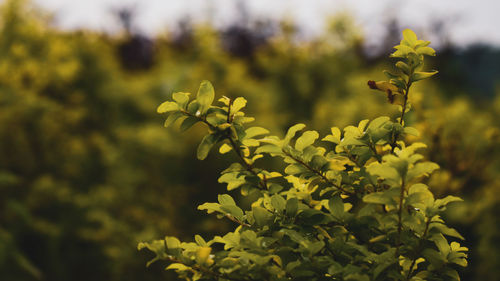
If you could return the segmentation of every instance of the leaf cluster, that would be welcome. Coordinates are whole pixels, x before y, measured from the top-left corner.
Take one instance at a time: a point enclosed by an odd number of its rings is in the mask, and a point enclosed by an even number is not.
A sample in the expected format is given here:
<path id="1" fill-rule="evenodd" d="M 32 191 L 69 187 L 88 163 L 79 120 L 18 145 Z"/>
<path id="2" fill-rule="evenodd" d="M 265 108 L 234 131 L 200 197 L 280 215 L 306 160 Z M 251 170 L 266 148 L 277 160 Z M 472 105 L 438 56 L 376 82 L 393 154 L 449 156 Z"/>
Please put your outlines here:
<path id="1" fill-rule="evenodd" d="M 395 65 L 401 70 L 396 74 L 388 73 L 389 81 L 369 82 L 370 87 L 386 92 L 389 98 L 399 95 L 403 98 L 401 117 L 394 121 L 385 116 L 359 122 L 358 126 L 332 127 L 331 133 L 321 138 L 317 131 L 305 129 L 305 124 L 291 126 L 283 138 L 271 135 L 265 128 L 247 126 L 254 120 L 242 111 L 247 101 L 240 97 L 233 100 L 224 96 L 214 105 L 215 91 L 210 82 L 202 81 L 195 99 L 190 99 L 190 93 L 173 93 L 171 101 L 164 102 L 158 108 L 158 113 L 168 113 L 165 126 L 170 126 L 179 118 L 181 130 L 185 130 L 197 123 L 204 123 L 209 131 L 198 146 L 197 156 L 202 161 L 217 144 L 221 155 L 233 151 L 239 159 L 222 172 L 218 182 L 225 184 L 228 191 L 239 190 L 242 196 L 256 198 L 249 209 L 242 209 L 230 194 L 219 194 L 217 202 L 202 203 L 198 208 L 221 219 L 228 219 L 236 225 L 235 230 L 207 241 L 199 235 L 195 236 L 195 242 L 181 242 L 174 237 L 139 244 L 139 249 L 146 248 L 157 255 L 152 261 L 165 260 L 171 262 L 167 269 L 176 271 L 180 277 L 189 280 L 211 279 L 230 280 L 460 280 L 456 266 L 467 266 L 467 249 L 454 240 L 463 240 L 462 236 L 454 229 L 447 226 L 441 215 L 448 205 L 462 199 L 452 196 L 436 199 L 423 180 L 440 166 L 424 159 L 417 151 L 426 147 L 423 143 L 406 144 L 405 135 L 419 135 L 415 128 L 405 126 L 403 120 L 412 83 L 433 75 L 422 71 L 423 55 L 435 55 L 427 41 L 418 40 L 412 31 L 404 30 L 403 39 L 392 56 L 403 59 Z M 267 170 L 257 166 L 257 160 L 266 156 L 280 158 L 286 165 L 284 170 Z"/>
<path id="2" fill-rule="evenodd" d="M 419 40 L 414 32 L 408 28 L 403 31 L 403 38 L 398 46 L 393 47 L 396 49 L 390 56 L 396 58 L 395 68 L 395 72 L 384 70 L 384 73 L 388 79 L 387 81 L 380 81 L 376 82 L 371 80 L 368 83 L 369 87 L 386 93 L 388 101 L 392 104 L 400 105 L 403 113 L 410 109 L 410 105 L 408 102 L 409 89 L 414 82 L 429 78 L 438 73 L 436 70 L 426 72 L 422 70 L 424 66 L 424 56 L 435 56 L 435 50 L 428 46 L 430 41 Z"/>

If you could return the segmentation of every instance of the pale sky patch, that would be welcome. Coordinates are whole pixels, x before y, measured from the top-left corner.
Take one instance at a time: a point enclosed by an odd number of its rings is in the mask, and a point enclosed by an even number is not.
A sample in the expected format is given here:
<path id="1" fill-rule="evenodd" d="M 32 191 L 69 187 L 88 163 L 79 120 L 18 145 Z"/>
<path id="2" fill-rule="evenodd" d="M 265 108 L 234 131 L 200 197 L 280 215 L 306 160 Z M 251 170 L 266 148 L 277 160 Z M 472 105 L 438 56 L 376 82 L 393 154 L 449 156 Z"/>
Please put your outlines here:
<path id="1" fill-rule="evenodd" d="M 477 43 L 500 45 L 500 15 L 500 0 L 408 0 L 404 1 L 386 0 L 252 0 L 245 2 L 251 18 L 293 19 L 307 36 L 314 36 L 320 34 L 324 27 L 328 17 L 347 11 L 351 14 L 366 36 L 368 44 L 379 41 L 385 30 L 386 23 L 392 18 L 397 18 L 402 27 L 409 27 L 432 36 L 431 27 L 434 22 L 441 20 L 446 23 L 446 35 L 451 42 L 462 46 Z M 187 17 L 195 23 L 210 22 L 217 27 L 227 26 L 239 15 L 235 12 L 238 1 L 234 0 L 87 0 L 83 1 L 69 0 L 33 0 L 41 7 L 54 13 L 57 25 L 64 29 L 87 28 L 110 32 L 119 31 L 119 25 L 112 11 L 124 6 L 136 8 L 137 14 L 135 21 L 137 27 L 140 31 L 153 35 L 175 27 L 179 21 Z"/>

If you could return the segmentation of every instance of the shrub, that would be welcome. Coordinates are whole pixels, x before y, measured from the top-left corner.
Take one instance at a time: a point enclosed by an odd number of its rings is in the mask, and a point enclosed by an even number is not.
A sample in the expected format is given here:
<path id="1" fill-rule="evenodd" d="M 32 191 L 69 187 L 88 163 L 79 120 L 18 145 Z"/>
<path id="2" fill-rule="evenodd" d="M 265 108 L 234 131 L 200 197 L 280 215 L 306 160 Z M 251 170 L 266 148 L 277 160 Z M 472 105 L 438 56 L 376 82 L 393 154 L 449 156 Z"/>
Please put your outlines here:
<path id="1" fill-rule="evenodd" d="M 207 125 L 209 133 L 202 139 L 197 151 L 198 158 L 203 161 L 214 146 L 220 144 L 219 151 L 222 155 L 233 151 L 239 160 L 222 172 L 219 182 L 226 184 L 228 192 L 239 188 L 242 196 L 252 198 L 251 210 L 243 210 L 229 194 L 218 195 L 218 202 L 201 204 L 198 208 L 235 222 L 235 230 L 207 241 L 199 235 L 195 235 L 195 242 L 181 242 L 174 237 L 138 244 L 139 249 L 147 248 L 157 255 L 151 262 L 162 260 L 169 262 L 167 269 L 176 271 L 180 277 L 189 280 L 209 279 L 216 280 L 460 280 L 456 266 L 466 266 L 467 249 L 451 239 L 464 239 L 457 231 L 447 226 L 440 215 L 450 203 L 462 200 L 454 195 L 436 200 L 423 180 L 439 166 L 424 159 L 416 150 L 426 148 L 424 143 L 406 143 L 407 135 L 418 135 L 417 129 L 405 125 L 404 116 L 411 109 L 410 90 L 413 83 L 433 76 L 438 71 L 422 72 L 424 55 L 436 55 L 428 41 L 419 40 L 411 30 L 405 30 L 400 44 L 391 56 L 397 59 L 394 71 L 384 71 L 389 81 L 368 81 L 369 88 L 383 92 L 390 103 L 398 106 L 401 116 L 393 121 L 387 116 L 362 121 L 356 126 L 349 126 L 341 130 L 333 126 L 330 134 L 322 138 L 326 146 L 318 146 L 319 133 L 313 130 L 303 131 L 306 126 L 302 124 L 291 126 L 283 138 L 271 136 L 266 128 L 246 126 L 255 119 L 242 112 L 247 100 L 240 97 L 233 100 L 223 96 L 217 105 L 212 105 L 215 95 L 211 82 L 203 81 L 194 100 L 190 99 L 189 93 L 177 92 L 173 94 L 173 100 L 162 103 L 158 108 L 158 113 L 167 113 L 166 127 L 181 119 L 181 131 L 201 122 Z M 280 158 L 286 166 L 285 170 L 258 167 L 255 162 L 264 157 Z"/>

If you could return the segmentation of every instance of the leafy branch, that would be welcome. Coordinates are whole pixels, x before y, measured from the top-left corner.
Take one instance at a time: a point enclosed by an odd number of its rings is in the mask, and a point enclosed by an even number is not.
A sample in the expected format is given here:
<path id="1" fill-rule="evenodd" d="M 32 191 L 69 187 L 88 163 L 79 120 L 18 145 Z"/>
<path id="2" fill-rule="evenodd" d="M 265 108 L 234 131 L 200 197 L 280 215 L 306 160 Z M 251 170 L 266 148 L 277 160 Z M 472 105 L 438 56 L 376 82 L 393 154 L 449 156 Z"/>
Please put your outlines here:
<path id="1" fill-rule="evenodd" d="M 166 245 L 159 240 L 140 244 L 140 248 L 146 247 L 157 255 L 153 261 L 161 259 L 174 263 L 166 268 L 176 270 L 180 277 L 195 281 L 203 278 L 240 281 L 247 280 L 344 280 L 411 280 L 414 275 L 425 280 L 444 275 L 458 281 L 458 273 L 453 265 L 467 266 L 467 249 L 454 241 L 450 244 L 445 236 L 462 239 L 456 230 L 447 227 L 439 217 L 449 203 L 461 200 L 452 196 L 436 199 L 422 180 L 439 167 L 436 163 L 421 161 L 423 156 L 415 151 L 426 146 L 421 143 L 405 144 L 405 135 L 418 135 L 418 130 L 406 126 L 404 119 L 411 106 L 409 92 L 414 82 L 430 77 L 436 72 L 422 72 L 424 55 L 435 55 L 428 41 L 419 40 L 411 30 L 404 30 L 402 41 L 392 56 L 398 58 L 395 73 L 385 71 L 388 81 L 368 81 L 370 88 L 385 92 L 389 103 L 400 106 L 401 116 L 394 121 L 386 116 L 360 121 L 357 126 L 348 126 L 341 130 L 335 126 L 322 140 L 333 143 L 333 151 L 314 144 L 319 139 L 319 132 L 312 130 L 303 131 L 305 124 L 297 124 L 289 128 L 283 139 L 268 135 L 266 128 L 245 126 L 253 120 L 242 111 L 247 102 L 242 98 L 230 99 L 226 97 L 219 99 L 222 105 L 213 105 L 214 89 L 207 80 L 201 83 L 196 99 L 190 101 L 188 93 L 173 93 L 173 100 L 159 105 L 158 112 L 169 114 L 165 123 L 167 127 L 182 117 L 181 130 L 187 129 L 198 122 L 208 125 L 208 132 L 198 147 L 197 156 L 202 161 L 217 143 L 224 143 L 218 148 L 221 154 L 234 150 L 239 160 L 222 172 L 219 182 L 226 183 L 228 191 L 239 188 L 243 197 L 252 194 L 251 210 L 243 211 L 229 194 L 218 194 L 218 203 L 204 203 L 197 208 L 229 219 L 238 225 L 235 230 L 207 241 L 197 235 L 194 242 L 182 243 L 174 237 L 165 237 Z M 280 157 L 285 164 L 284 174 L 254 168 L 254 162 L 265 155 Z M 378 148 L 390 147 L 390 152 L 379 153 Z M 212 253 L 216 248 L 212 244 L 221 244 L 223 249 Z M 282 180 L 267 181 L 282 176 Z M 426 261 L 420 267 L 421 258 Z M 250 192 L 257 189 L 265 192 Z M 443 223 L 433 225 L 431 221 Z"/>

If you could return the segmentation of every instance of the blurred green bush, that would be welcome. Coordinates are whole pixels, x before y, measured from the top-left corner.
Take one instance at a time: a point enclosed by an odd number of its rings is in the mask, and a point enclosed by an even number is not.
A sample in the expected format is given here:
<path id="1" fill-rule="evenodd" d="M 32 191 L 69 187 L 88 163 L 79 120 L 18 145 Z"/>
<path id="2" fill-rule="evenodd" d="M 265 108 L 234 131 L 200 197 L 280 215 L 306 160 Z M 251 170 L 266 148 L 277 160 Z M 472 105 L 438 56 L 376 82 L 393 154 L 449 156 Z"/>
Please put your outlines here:
<path id="1" fill-rule="evenodd" d="M 123 45 L 134 41 L 134 34 L 108 35 L 90 31 L 61 31 L 50 25 L 50 17 L 24 1 L 11 0 L 2 5 L 0 17 L 0 275 L 7 280 L 141 280 L 175 279 L 154 266 L 145 273 L 143 266 L 148 257 L 136 252 L 136 243 L 168 234 L 187 239 L 194 233 L 218 233 L 228 227 L 222 222 L 199 215 L 195 210 L 200 203 L 213 200 L 224 187 L 217 183 L 216 176 L 228 164 L 208 158 L 205 162 L 197 162 L 193 154 L 203 130 L 196 128 L 182 137 L 161 127 L 162 118 L 155 113 L 156 106 L 174 91 L 189 90 L 195 93 L 199 80 L 210 79 L 219 92 L 231 97 L 244 96 L 249 100 L 249 113 L 274 132 L 281 132 L 292 123 L 305 122 L 326 134 L 332 123 L 342 126 L 389 111 L 386 104 L 368 90 L 365 81 L 378 75 L 379 61 L 363 56 L 361 35 L 347 17 L 337 17 L 322 36 L 309 42 L 296 43 L 293 28 L 286 24 L 281 25 L 273 36 L 268 37 L 249 52 L 232 52 L 223 46 L 227 36 L 207 26 L 195 26 L 180 36 L 166 35 L 140 44 L 151 44 L 151 64 L 127 64 L 122 61 L 138 58 L 123 56 Z M 470 248 L 470 265 L 462 275 L 467 280 L 500 280 L 500 225 L 499 221 L 500 183 L 500 94 L 477 103 L 465 95 L 455 95 L 456 85 L 451 88 L 436 80 L 423 83 L 414 94 L 413 106 L 421 107 L 409 116 L 410 125 L 419 128 L 424 136 L 435 136 L 421 140 L 429 145 L 429 158 L 440 164 L 441 170 L 429 180 L 429 185 L 440 195 L 454 193 L 464 197 L 466 203 L 449 211 L 447 220 L 466 237 L 466 246 Z"/>

